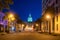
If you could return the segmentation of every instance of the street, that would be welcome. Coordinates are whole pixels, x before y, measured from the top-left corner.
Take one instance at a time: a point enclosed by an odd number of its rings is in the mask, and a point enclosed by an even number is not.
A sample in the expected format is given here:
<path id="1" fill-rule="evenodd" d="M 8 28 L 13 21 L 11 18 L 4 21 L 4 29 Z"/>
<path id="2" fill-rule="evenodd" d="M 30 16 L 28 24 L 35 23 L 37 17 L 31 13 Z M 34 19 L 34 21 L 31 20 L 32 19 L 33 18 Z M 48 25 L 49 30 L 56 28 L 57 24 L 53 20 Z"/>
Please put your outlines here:
<path id="1" fill-rule="evenodd" d="M 35 32 L 21 32 L 19 33 L 14 33 L 2 35 L 0 35 L 0 40 L 60 40 L 60 37 L 59 36 L 55 36 L 42 34 Z"/>

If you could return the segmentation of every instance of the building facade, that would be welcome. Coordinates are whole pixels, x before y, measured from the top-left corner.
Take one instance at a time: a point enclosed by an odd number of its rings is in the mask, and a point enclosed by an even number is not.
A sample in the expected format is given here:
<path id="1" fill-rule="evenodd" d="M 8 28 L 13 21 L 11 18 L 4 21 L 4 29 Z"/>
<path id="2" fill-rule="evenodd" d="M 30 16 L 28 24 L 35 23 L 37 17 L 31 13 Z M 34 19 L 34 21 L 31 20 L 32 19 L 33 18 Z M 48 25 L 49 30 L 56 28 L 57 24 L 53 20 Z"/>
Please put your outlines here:
<path id="1" fill-rule="evenodd" d="M 47 21 L 47 19 L 45 23 L 46 25 L 49 25 L 48 28 L 47 32 L 49 32 L 50 31 L 51 33 L 60 33 L 60 0 L 42 0 L 42 15 L 45 15 L 47 13 L 48 14 L 48 11 L 46 10 L 47 9 L 49 10 L 49 13 L 50 11 L 53 11 L 52 13 L 53 15 L 51 16 L 52 18 L 50 19 L 50 23 L 46 24 Z M 49 8 L 54 8 L 55 9 L 49 10 Z M 51 26 L 49 27 L 49 26 Z M 54 11 L 53 10 L 54 10 Z M 51 14 L 51 13 L 50 14 Z M 53 16 L 53 17 L 52 16 Z M 44 21 L 45 21 L 45 20 Z M 49 21 L 49 20 L 48 20 Z M 42 25 L 43 25 L 43 24 Z M 43 28 L 42 28 L 43 29 Z M 46 29 L 45 29 L 46 30 Z"/>

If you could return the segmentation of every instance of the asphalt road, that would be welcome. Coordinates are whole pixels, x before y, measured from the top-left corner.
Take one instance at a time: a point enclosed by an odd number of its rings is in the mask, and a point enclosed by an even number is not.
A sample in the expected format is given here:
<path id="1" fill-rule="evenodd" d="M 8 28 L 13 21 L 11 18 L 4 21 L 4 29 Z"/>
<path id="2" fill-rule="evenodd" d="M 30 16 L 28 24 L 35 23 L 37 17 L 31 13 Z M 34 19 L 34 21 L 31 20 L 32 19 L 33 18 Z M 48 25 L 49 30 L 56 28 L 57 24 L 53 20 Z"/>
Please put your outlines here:
<path id="1" fill-rule="evenodd" d="M 14 33 L 10 34 L 0 35 L 0 40 L 60 40 L 60 36 L 55 36 L 42 34 L 35 32 L 23 32 L 19 33 Z"/>

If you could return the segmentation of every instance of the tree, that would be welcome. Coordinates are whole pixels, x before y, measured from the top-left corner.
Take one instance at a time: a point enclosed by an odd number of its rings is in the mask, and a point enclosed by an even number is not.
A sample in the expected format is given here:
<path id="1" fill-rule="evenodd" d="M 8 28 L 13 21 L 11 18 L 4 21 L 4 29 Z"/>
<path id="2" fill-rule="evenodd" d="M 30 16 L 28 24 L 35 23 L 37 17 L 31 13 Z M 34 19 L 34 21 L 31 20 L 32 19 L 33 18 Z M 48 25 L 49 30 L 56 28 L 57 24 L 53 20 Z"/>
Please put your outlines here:
<path id="1" fill-rule="evenodd" d="M 2 11 L 4 9 L 9 9 L 10 8 L 9 5 L 13 4 L 13 0 L 0 0 L 0 11 Z"/>

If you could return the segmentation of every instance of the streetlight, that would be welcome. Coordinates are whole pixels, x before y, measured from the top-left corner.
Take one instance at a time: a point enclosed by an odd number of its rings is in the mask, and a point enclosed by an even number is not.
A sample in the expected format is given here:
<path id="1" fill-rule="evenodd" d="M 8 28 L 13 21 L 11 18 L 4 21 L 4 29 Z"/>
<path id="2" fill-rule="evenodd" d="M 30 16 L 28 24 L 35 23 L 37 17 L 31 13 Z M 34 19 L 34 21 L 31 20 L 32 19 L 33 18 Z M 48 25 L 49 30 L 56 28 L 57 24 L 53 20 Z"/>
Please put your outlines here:
<path id="1" fill-rule="evenodd" d="M 24 24 L 22 24 L 22 27 L 24 27 Z"/>
<path id="2" fill-rule="evenodd" d="M 38 31 L 38 28 L 39 24 L 38 23 L 34 24 L 36 25 L 36 31 Z"/>
<path id="3" fill-rule="evenodd" d="M 26 25 L 22 24 L 22 30 L 24 30 L 25 26 Z"/>
<path id="4" fill-rule="evenodd" d="M 51 24 L 50 26 L 51 22 L 50 24 L 51 15 L 46 15 L 46 17 L 48 20 L 47 19 L 48 23 L 48 26 L 49 34 L 51 34 Z"/>
<path id="5" fill-rule="evenodd" d="M 6 16 L 8 16 L 7 20 L 8 18 L 8 26 L 10 26 L 10 23 L 15 20 L 15 17 L 13 13 L 11 13 Z M 9 28 L 8 29 L 9 31 Z"/>
<path id="6" fill-rule="evenodd" d="M 10 15 L 7 17 L 11 18 L 15 15 L 11 14 L 8 14 Z"/>
<path id="7" fill-rule="evenodd" d="M 14 14 L 8 14 L 8 18 L 11 22 L 11 20 L 14 21 L 15 19 Z"/>
<path id="8" fill-rule="evenodd" d="M 50 15 L 46 15 L 46 18 L 49 19 L 52 17 Z"/>
<path id="9" fill-rule="evenodd" d="M 39 26 L 37 23 L 36 26 Z"/>
<path id="10" fill-rule="evenodd" d="M 10 20 L 14 21 L 16 19 L 14 17 Z"/>

